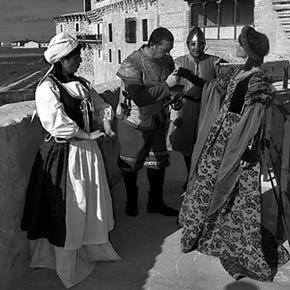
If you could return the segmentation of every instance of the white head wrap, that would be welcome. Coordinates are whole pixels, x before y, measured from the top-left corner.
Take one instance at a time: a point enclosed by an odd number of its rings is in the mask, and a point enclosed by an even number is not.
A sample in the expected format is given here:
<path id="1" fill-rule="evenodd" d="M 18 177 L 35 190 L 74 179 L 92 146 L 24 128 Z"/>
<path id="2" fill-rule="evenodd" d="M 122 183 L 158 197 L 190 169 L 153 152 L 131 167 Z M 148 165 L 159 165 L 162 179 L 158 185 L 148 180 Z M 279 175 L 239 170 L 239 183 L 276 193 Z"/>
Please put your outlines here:
<path id="1" fill-rule="evenodd" d="M 74 50 L 79 44 L 79 42 L 74 38 L 70 35 L 66 33 L 61 33 L 57 34 L 51 39 L 47 49 L 44 53 L 44 56 L 46 60 L 51 66 L 42 78 L 38 84 L 39 86 L 47 76 L 53 69 L 54 68 L 54 64 L 59 61 L 64 57 Z"/>
<path id="2" fill-rule="evenodd" d="M 45 58 L 48 63 L 53 64 L 57 62 L 62 58 L 67 55 L 76 48 L 79 44 L 79 42 L 74 38 L 70 35 L 66 33 L 60 33 L 58 34 L 57 34 L 51 39 L 47 49 L 44 53 Z"/>

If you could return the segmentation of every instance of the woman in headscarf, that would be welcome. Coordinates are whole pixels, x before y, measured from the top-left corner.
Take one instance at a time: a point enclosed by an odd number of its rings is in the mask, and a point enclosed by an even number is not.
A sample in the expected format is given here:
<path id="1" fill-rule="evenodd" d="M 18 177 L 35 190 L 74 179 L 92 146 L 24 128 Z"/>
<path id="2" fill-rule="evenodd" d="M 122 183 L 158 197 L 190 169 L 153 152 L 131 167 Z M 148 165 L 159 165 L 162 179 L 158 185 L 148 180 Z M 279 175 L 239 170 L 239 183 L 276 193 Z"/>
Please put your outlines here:
<path id="1" fill-rule="evenodd" d="M 111 106 L 105 103 L 86 79 L 74 75 L 81 63 L 81 45 L 74 38 L 67 34 L 61 33 L 52 38 L 47 49 L 44 54 L 46 61 L 51 64 L 51 68 L 40 82 L 36 90 L 35 96 L 36 108 L 40 121 L 47 134 L 35 159 L 27 191 L 24 211 L 21 228 L 28 232 L 28 237 L 31 241 L 32 256 L 31 267 L 43 267 L 56 269 L 57 274 L 67 288 L 72 286 L 84 279 L 93 269 L 96 261 L 111 261 L 121 259 L 110 244 L 108 232 L 114 228 L 114 223 L 111 198 L 106 176 L 103 159 L 96 139 L 110 137 L 115 134 L 110 127 L 113 114 Z"/>
<path id="2" fill-rule="evenodd" d="M 272 281 L 279 266 L 289 260 L 289 254 L 285 248 L 279 244 L 274 235 L 264 226 L 261 215 L 262 204 L 261 187 L 261 166 L 262 156 L 261 146 L 264 140 L 265 126 L 265 112 L 271 103 L 273 91 L 267 76 L 261 69 L 264 57 L 269 52 L 269 42 L 267 36 L 258 32 L 250 26 L 244 26 L 240 34 L 237 49 L 237 56 L 244 59 L 245 63 L 241 68 L 226 66 L 220 67 L 217 79 L 203 84 L 200 124 L 197 141 L 192 157 L 191 170 L 188 185 L 180 211 L 179 222 L 182 227 L 181 245 L 184 253 L 197 250 L 202 253 L 219 257 L 224 268 L 236 279 L 247 277 L 262 281 Z"/>

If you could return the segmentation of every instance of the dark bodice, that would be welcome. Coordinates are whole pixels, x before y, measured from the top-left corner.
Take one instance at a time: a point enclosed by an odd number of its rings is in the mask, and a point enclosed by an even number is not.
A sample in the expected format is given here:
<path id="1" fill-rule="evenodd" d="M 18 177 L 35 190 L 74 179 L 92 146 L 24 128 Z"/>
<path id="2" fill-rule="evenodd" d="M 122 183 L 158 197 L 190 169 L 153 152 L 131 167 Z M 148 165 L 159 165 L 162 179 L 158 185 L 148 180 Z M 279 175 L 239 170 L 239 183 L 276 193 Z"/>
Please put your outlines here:
<path id="1" fill-rule="evenodd" d="M 78 126 L 82 129 L 84 129 L 84 124 L 83 117 L 81 109 L 81 106 L 82 100 L 77 99 L 71 96 L 68 92 L 54 76 L 50 75 L 49 79 L 50 77 L 57 86 L 60 91 L 60 101 L 63 105 L 65 111 L 69 118 L 76 122 Z M 92 123 L 91 120 L 92 116 L 90 111 L 88 112 L 89 114 L 90 124 Z M 81 79 L 78 79 L 86 88 L 87 86 Z"/>
<path id="2" fill-rule="evenodd" d="M 245 98 L 245 96 L 248 90 L 248 86 L 251 75 L 250 75 L 238 83 L 233 94 L 233 96 L 230 104 L 229 111 L 235 113 L 240 114 L 242 110 L 244 104 Z"/>

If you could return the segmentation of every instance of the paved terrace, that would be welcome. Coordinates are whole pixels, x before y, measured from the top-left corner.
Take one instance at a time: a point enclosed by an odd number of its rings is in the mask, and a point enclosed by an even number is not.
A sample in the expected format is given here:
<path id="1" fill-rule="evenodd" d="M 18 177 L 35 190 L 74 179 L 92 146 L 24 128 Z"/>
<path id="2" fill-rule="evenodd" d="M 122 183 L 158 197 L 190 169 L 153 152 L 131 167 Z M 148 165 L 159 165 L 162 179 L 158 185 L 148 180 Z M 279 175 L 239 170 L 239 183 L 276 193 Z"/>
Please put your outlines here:
<path id="1" fill-rule="evenodd" d="M 195 252 L 184 254 L 179 249 L 180 231 L 176 225 L 176 219 L 172 217 L 165 217 L 158 214 L 147 214 L 145 210 L 146 206 L 148 186 L 145 171 L 141 171 L 139 180 L 140 196 L 139 202 L 140 214 L 134 218 L 126 216 L 124 212 L 125 192 L 122 180 L 117 183 L 112 192 L 115 206 L 116 218 L 116 226 L 111 235 L 111 240 L 118 253 L 122 256 L 122 260 L 117 262 L 97 262 L 94 270 L 88 278 L 71 289 L 76 290 L 139 290 L 143 289 L 150 290 L 290 290 L 290 263 L 283 266 L 278 273 L 273 283 L 263 283 L 248 279 L 244 279 L 236 283 L 223 269 L 218 258 L 211 257 Z M 165 195 L 167 203 L 172 206 L 179 207 L 181 200 L 182 186 L 186 172 L 181 155 L 177 153 L 171 153 L 171 165 L 167 171 L 165 186 Z M 65 288 L 53 270 L 39 269 L 30 270 L 18 284 L 17 290 L 61 290 Z M 273 201 L 273 194 L 269 189 L 269 185 L 264 182 L 264 199 L 269 206 L 265 213 L 271 223 L 271 217 L 275 210 L 271 205 Z"/>

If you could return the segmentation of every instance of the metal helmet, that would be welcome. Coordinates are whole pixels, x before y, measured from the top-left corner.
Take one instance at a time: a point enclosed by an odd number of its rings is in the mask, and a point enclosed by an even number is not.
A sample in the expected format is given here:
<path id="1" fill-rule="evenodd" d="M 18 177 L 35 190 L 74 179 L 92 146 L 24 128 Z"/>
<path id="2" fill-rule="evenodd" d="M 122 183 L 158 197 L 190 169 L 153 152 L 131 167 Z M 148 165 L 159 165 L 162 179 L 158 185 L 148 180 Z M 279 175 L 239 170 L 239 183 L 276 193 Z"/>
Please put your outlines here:
<path id="1" fill-rule="evenodd" d="M 197 26 L 196 26 L 192 28 L 192 29 L 189 33 L 186 42 L 188 43 L 194 41 L 195 41 L 199 44 L 205 44 L 206 42 L 204 34 L 201 29 Z"/>

